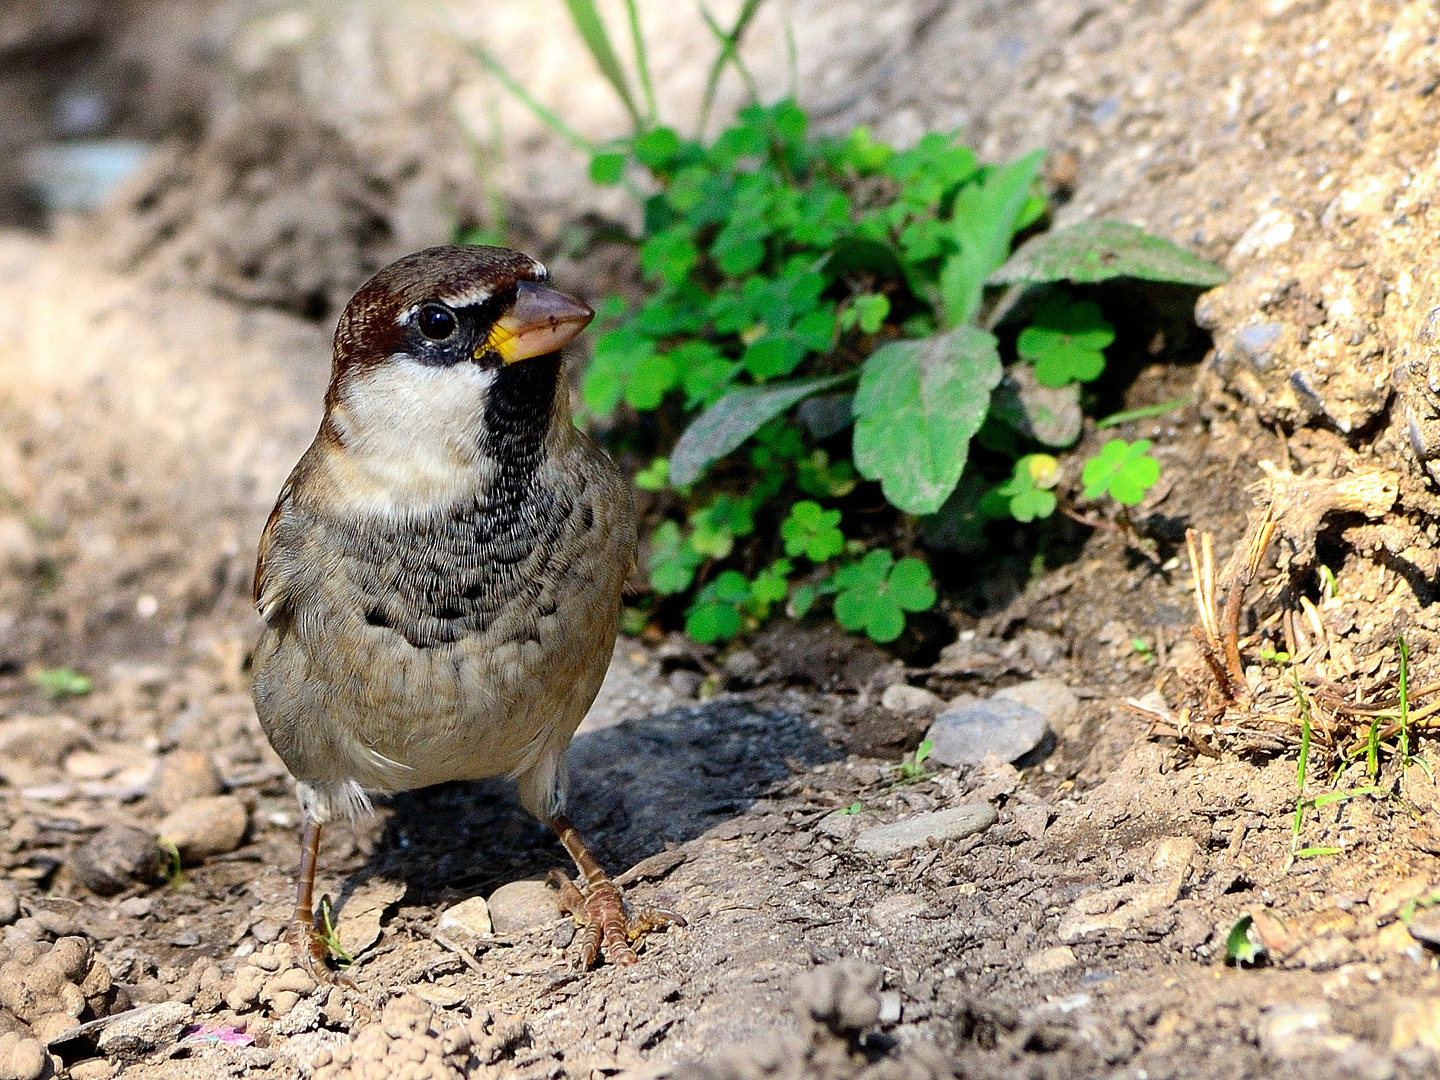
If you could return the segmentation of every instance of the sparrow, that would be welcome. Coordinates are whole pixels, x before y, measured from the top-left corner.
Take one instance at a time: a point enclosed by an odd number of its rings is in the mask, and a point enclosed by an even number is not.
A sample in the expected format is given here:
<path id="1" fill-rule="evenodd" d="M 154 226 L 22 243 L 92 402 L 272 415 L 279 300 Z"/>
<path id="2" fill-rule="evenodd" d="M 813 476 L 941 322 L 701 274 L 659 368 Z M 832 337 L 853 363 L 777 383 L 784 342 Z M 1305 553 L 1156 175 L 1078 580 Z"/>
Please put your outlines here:
<path id="1" fill-rule="evenodd" d="M 284 484 L 260 540 L 253 596 L 264 626 L 254 653 L 253 699 L 264 733 L 293 776 L 303 820 L 301 864 L 292 932 L 306 966 L 315 971 L 325 958 L 312 907 L 321 828 L 330 820 L 368 812 L 372 793 L 395 793 L 449 781 L 513 775 L 524 808 L 556 832 L 579 872 L 579 886 L 556 872 L 560 905 L 581 924 L 579 965 L 636 963 L 635 940 L 653 928 L 684 921 L 666 910 L 632 914 L 565 814 L 565 750 L 602 684 L 616 637 L 623 583 L 635 565 L 637 538 L 631 487 L 613 462 L 571 422 L 562 351 L 594 318 L 589 306 L 551 286 L 545 266 L 524 254 L 490 246 L 428 248 L 385 267 L 359 289 L 338 319 L 324 414 L 317 435 Z"/>

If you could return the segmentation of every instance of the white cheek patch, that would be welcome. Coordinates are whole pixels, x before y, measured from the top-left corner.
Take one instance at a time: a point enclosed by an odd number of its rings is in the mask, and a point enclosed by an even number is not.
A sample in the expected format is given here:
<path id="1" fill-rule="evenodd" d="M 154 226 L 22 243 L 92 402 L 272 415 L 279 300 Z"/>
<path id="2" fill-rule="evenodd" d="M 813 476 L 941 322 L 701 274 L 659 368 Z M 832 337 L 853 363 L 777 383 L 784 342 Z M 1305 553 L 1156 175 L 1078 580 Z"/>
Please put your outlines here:
<path id="1" fill-rule="evenodd" d="M 344 451 L 328 457 L 336 487 L 335 496 L 354 510 L 387 516 L 399 516 L 448 504 L 474 490 L 487 463 L 477 450 L 485 403 L 495 372 L 465 362 L 448 367 L 427 366 L 402 353 L 346 381 L 330 414 Z"/>

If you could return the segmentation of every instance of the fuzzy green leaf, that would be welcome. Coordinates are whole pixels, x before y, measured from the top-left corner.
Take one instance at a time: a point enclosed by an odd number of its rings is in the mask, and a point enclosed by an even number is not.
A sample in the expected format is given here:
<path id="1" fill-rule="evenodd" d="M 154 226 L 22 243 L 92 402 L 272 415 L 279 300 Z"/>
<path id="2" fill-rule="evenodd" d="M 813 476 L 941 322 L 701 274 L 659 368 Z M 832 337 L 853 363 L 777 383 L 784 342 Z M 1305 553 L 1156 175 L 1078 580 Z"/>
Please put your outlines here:
<path id="1" fill-rule="evenodd" d="M 709 465 L 736 449 L 766 423 L 806 397 L 835 385 L 847 376 L 837 375 L 750 387 L 741 387 L 729 392 L 689 425 L 675 446 L 670 457 L 671 482 L 679 487 L 694 483 Z"/>
<path id="2" fill-rule="evenodd" d="M 952 218 L 952 239 L 959 249 L 946 259 L 940 276 L 940 289 L 945 319 L 952 327 L 970 322 L 978 312 L 988 276 L 1005 261 L 1018 220 L 1030 197 L 1033 183 L 1044 159 L 1044 152 L 1036 151 L 1007 166 L 990 169 L 981 182 L 963 187 L 956 198 Z"/>
<path id="3" fill-rule="evenodd" d="M 907 513 L 927 514 L 936 512 L 957 484 L 967 458 L 970 439 L 978 431 L 988 411 L 991 393 L 1003 374 L 994 336 L 972 326 L 960 326 L 949 332 L 920 340 L 895 341 L 879 348 L 865 361 L 853 407 L 856 418 L 853 446 L 854 461 L 863 477 L 880 481 L 887 500 Z"/>
<path id="4" fill-rule="evenodd" d="M 1226 271 L 1193 255 L 1183 249 L 1132 224 L 1114 221 L 1085 221 L 1034 236 L 1019 247 L 1003 266 L 990 275 L 989 284 L 998 285 L 1066 281 L 1092 283 L 1119 277 L 1125 277 L 1210 288 L 1229 280 Z"/>

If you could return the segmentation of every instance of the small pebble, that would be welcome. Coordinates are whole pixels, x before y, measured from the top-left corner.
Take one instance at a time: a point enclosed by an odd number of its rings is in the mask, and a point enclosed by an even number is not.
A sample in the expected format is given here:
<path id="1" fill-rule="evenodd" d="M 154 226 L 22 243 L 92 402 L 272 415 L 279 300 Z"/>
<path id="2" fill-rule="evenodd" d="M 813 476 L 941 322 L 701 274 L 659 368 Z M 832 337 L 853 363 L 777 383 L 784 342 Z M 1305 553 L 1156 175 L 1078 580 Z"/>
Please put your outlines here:
<path id="1" fill-rule="evenodd" d="M 1440 949 L 1440 910 L 1434 909 L 1418 911 L 1407 927 L 1411 937 L 1432 949 Z"/>
<path id="2" fill-rule="evenodd" d="M 0 1035 L 0 1070 L 0 1074 L 11 1080 L 38 1080 L 46 1074 L 50 1061 L 43 1044 L 36 1039 L 23 1037 L 13 1031 Z"/>
<path id="3" fill-rule="evenodd" d="M 524 880 L 504 884 L 488 898 L 488 909 L 494 932 L 498 934 L 514 933 L 555 922 L 560 916 L 556 891 L 541 881 Z"/>
<path id="4" fill-rule="evenodd" d="M 1078 966 L 1079 962 L 1073 950 L 1069 946 L 1061 945 L 1045 949 L 1026 958 L 1024 965 L 1025 969 L 1032 974 L 1048 974 L 1061 972 Z"/>
<path id="5" fill-rule="evenodd" d="M 150 795 L 164 813 L 169 814 L 189 801 L 220 795 L 222 788 L 221 779 L 208 755 L 200 751 L 180 749 L 168 754 L 162 759 L 150 784 Z"/>
<path id="6" fill-rule="evenodd" d="M 881 697 L 881 706 L 889 711 L 902 714 L 926 712 L 934 715 L 940 712 L 944 706 L 944 702 L 939 696 L 928 690 L 903 683 L 897 683 L 886 688 Z"/>
<path id="7" fill-rule="evenodd" d="M 7 926 L 15 922 L 19 915 L 19 895 L 13 884 L 0 878 L 0 926 Z"/>
<path id="8" fill-rule="evenodd" d="M 492 930 L 491 916 L 485 899 L 477 896 L 469 898 L 447 909 L 440 918 L 437 929 L 441 935 L 458 944 L 464 944 L 471 940 L 491 934 Z"/>
<path id="9" fill-rule="evenodd" d="M 961 839 L 983 831 L 999 820 L 996 810 L 988 804 L 969 804 L 945 810 L 914 815 L 891 824 L 873 827 L 860 832 L 855 841 L 856 850 L 877 858 L 889 858 L 909 849 L 926 846 L 932 838 L 938 842 Z"/>
<path id="10" fill-rule="evenodd" d="M 185 863 L 197 862 L 212 856 L 229 853 L 239 847 L 244 837 L 249 817 L 243 802 L 235 796 L 215 796 L 190 800 L 165 817 L 157 828 L 160 837 L 175 845 Z"/>
<path id="11" fill-rule="evenodd" d="M 1024 703 L 997 697 L 971 704 L 948 709 L 937 718 L 925 735 L 931 743 L 930 759 L 943 765 L 980 764 L 991 754 L 1005 762 L 1015 762 L 1025 757 L 1053 736 L 1044 714 Z"/>
<path id="12" fill-rule="evenodd" d="M 78 849 L 70 861 L 70 868 L 90 891 L 103 896 L 113 895 L 138 884 L 151 885 L 164 881 L 170 858 L 148 831 L 133 826 L 113 825 L 104 828 Z"/>

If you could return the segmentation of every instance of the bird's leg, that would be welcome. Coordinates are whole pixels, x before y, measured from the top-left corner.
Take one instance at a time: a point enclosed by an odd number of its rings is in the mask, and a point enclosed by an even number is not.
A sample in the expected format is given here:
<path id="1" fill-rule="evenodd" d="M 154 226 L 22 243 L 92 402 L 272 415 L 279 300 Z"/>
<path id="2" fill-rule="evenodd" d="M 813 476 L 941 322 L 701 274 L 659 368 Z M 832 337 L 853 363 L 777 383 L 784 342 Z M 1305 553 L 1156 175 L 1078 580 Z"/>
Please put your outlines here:
<path id="1" fill-rule="evenodd" d="M 592 966 L 601 954 L 612 965 L 629 965 L 639 961 L 632 944 L 651 931 L 667 925 L 686 926 L 686 921 L 679 914 L 665 909 L 647 909 L 631 915 L 618 888 L 603 871 L 586 846 L 575 828 L 563 814 L 549 822 L 575 863 L 580 879 L 578 886 L 559 870 L 550 871 L 550 881 L 560 889 L 560 907 L 575 919 L 580 928 L 580 954 L 578 966 L 583 970 Z"/>
<path id="2" fill-rule="evenodd" d="M 328 949 L 315 923 L 313 890 L 319 852 L 321 825 L 306 815 L 303 822 L 301 859 L 296 904 L 286 938 L 294 950 L 298 961 L 305 971 L 318 981 L 335 982 L 334 976 L 325 963 L 328 956 Z"/>

